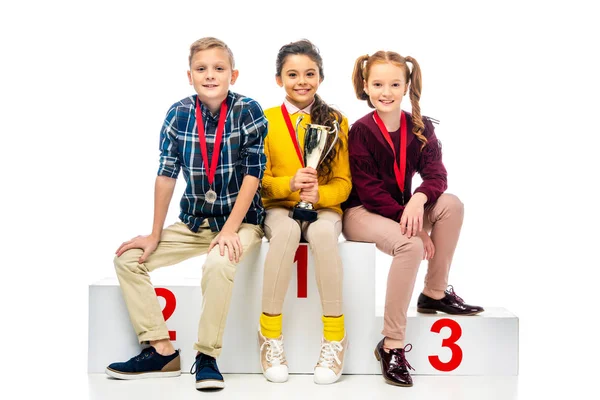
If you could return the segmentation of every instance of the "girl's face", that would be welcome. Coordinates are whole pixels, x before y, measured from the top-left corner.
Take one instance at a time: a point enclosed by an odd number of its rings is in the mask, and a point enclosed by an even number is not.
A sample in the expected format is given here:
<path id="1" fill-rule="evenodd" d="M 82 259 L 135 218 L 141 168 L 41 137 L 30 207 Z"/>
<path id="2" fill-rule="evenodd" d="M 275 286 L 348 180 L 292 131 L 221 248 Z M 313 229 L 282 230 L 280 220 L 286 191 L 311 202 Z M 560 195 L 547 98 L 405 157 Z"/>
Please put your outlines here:
<path id="1" fill-rule="evenodd" d="M 378 63 L 371 66 L 369 73 L 368 81 L 364 81 L 364 89 L 370 100 L 380 114 L 383 113 L 398 112 L 400 109 L 402 98 L 406 94 L 408 87 L 405 77 L 405 73 L 403 69 L 391 63 L 387 62 L 385 63 Z"/>
<path id="2" fill-rule="evenodd" d="M 276 81 L 280 87 L 284 87 L 287 100 L 297 107 L 303 109 L 312 103 L 317 90 L 322 80 L 317 63 L 309 57 L 305 55 L 289 55 L 286 58 L 282 67 L 281 75 L 276 77 Z"/>

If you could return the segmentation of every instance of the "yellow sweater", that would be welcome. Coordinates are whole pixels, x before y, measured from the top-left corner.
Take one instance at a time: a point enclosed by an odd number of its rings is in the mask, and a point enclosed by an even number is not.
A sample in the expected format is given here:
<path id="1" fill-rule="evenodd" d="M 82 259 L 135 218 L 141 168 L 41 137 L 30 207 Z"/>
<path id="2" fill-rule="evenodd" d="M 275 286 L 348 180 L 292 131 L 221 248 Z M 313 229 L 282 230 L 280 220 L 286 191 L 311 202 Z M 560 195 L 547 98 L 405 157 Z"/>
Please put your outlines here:
<path id="1" fill-rule="evenodd" d="M 290 209 L 300 201 L 299 191 L 291 192 L 290 185 L 290 180 L 302 166 L 297 154 L 281 111 L 280 106 L 265 110 L 265 115 L 269 122 L 268 131 L 264 147 L 267 160 L 266 168 L 262 182 L 262 198 L 265 208 L 282 207 Z M 323 177 L 319 179 L 319 202 L 313 206 L 317 209 L 328 208 L 342 214 L 341 205 L 349 196 L 351 189 L 351 180 L 348 151 L 348 120 L 344 117 L 340 127 L 339 138 L 341 145 L 336 143 L 337 153 L 332 165 L 333 176 L 326 182 Z M 299 128 L 299 148 L 304 149 L 304 126 L 310 122 L 310 116 L 305 114 Z M 300 114 L 297 113 L 289 116 L 294 127 Z"/>

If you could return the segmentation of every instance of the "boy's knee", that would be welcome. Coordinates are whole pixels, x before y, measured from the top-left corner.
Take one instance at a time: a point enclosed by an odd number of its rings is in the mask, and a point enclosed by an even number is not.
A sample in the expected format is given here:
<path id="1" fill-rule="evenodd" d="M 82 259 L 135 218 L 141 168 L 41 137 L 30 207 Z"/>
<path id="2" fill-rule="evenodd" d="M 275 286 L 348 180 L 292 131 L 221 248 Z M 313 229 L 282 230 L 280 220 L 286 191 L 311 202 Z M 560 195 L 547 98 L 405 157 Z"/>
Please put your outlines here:
<path id="1" fill-rule="evenodd" d="M 224 256 L 221 256 L 217 245 L 216 249 L 216 253 L 213 253 L 214 249 L 206 260 L 206 261 L 203 267 L 203 280 L 220 279 L 220 280 L 224 279 L 232 283 L 234 279 L 236 266 L 229 260 L 228 249 L 225 249 Z"/>
<path id="2" fill-rule="evenodd" d="M 144 253 L 138 249 L 132 249 L 127 251 L 120 256 L 115 256 L 113 261 L 117 274 L 120 275 L 124 273 L 136 273 L 145 269 L 138 261 L 139 257 Z"/>

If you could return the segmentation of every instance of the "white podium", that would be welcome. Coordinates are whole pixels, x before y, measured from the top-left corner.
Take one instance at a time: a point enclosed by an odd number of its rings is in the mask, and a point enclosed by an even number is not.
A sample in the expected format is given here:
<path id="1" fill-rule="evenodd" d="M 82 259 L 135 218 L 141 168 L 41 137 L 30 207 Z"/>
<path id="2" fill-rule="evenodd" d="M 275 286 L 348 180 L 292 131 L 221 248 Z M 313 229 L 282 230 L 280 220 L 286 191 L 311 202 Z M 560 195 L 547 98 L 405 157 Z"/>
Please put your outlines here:
<path id="1" fill-rule="evenodd" d="M 407 358 L 416 371 L 412 374 L 487 375 L 518 375 L 518 319 L 506 310 L 499 308 L 487 308 L 480 316 L 454 317 L 443 314 L 426 315 L 410 310 L 407 328 L 407 341 L 414 346 Z M 382 337 L 383 310 L 377 310 L 375 304 L 375 245 L 366 243 L 340 242 L 339 247 L 344 267 L 344 312 L 349 345 L 344 370 L 345 374 L 380 374 L 380 367 L 373 354 L 375 346 Z M 238 267 L 231 304 L 224 337 L 223 350 L 218 362 L 222 373 L 260 373 L 257 333 L 261 305 L 263 264 L 269 244 L 263 241 L 262 246 L 249 253 Z M 322 328 L 320 300 L 314 277 L 314 262 L 306 244 L 301 244 L 296 255 L 296 263 L 284 305 L 283 318 L 283 330 L 286 355 L 291 373 L 312 373 L 319 355 Z M 140 352 L 140 346 L 133 330 L 116 277 L 105 279 L 89 286 L 89 338 L 88 373 L 102 373 L 110 362 L 125 361 Z M 153 281 L 160 299 L 174 346 L 181 349 L 182 372 L 187 372 L 194 360 L 195 352 L 192 347 L 196 339 L 202 299 L 199 278 L 163 278 Z M 200 262 L 191 258 L 186 263 Z"/>

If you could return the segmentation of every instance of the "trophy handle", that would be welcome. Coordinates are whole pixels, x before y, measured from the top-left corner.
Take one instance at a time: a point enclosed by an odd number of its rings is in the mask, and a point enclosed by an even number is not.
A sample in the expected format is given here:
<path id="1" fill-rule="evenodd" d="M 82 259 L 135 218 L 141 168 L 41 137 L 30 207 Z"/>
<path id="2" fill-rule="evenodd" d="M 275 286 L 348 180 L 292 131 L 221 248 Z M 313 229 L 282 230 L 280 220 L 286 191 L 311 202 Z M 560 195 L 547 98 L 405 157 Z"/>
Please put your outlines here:
<path id="1" fill-rule="evenodd" d="M 337 120 L 334 120 L 333 125 L 333 129 L 334 139 L 331 145 L 325 154 L 321 159 L 325 159 L 334 147 L 339 137 L 338 133 L 341 129 Z M 329 135 L 333 132 L 329 131 L 328 133 Z"/>

